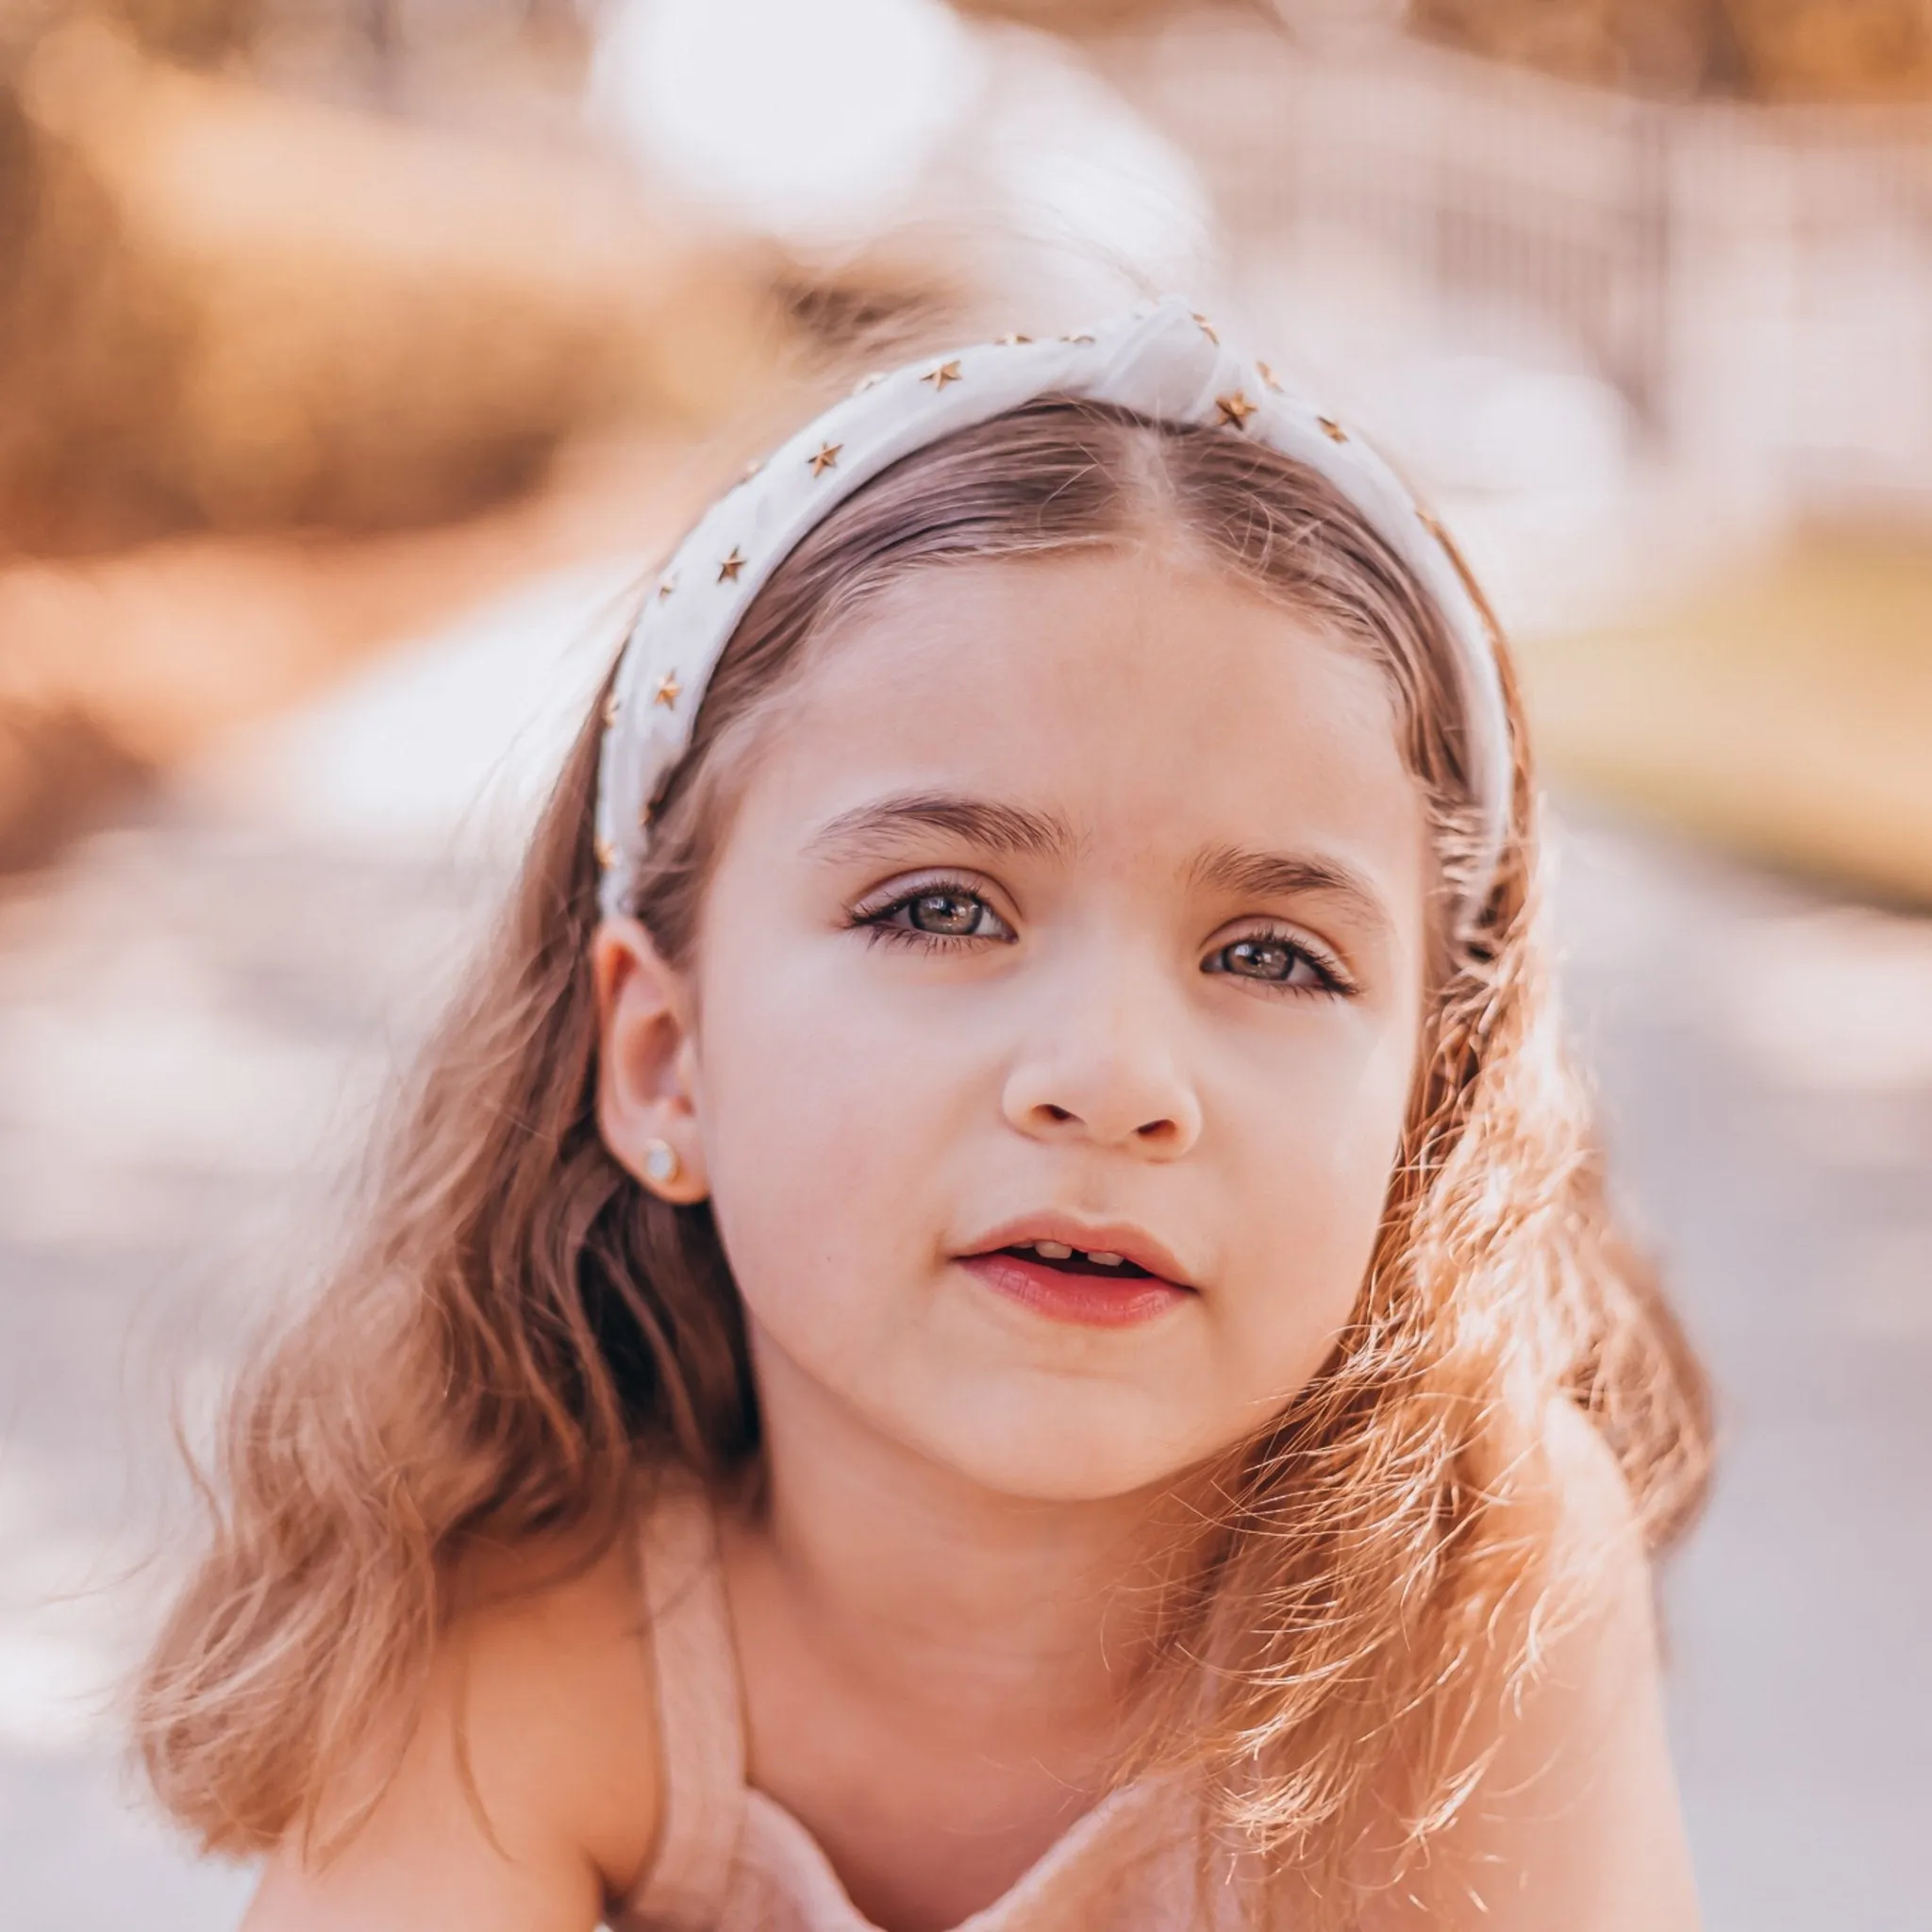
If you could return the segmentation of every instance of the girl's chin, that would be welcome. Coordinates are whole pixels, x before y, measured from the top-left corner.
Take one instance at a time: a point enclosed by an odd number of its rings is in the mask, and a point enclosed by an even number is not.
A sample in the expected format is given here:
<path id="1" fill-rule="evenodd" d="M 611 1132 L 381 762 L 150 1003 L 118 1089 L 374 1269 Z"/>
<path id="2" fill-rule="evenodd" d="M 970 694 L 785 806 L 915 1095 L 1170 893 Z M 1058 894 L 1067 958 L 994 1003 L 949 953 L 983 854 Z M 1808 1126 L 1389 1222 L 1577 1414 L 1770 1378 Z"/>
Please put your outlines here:
<path id="1" fill-rule="evenodd" d="M 1052 1506 L 1064 1508 L 1098 1507 L 1158 1495 L 1184 1480 L 1193 1464 L 1150 1466 L 1138 1458 L 1124 1463 L 1102 1445 L 1087 1456 L 1062 1439 L 1050 1445 L 1004 1444 L 997 1449 L 976 1444 L 955 1455 L 950 1444 L 924 1444 L 924 1452 L 986 1494 L 1028 1506 Z"/>
<path id="2" fill-rule="evenodd" d="M 917 1407 L 877 1416 L 877 1422 L 905 1447 L 980 1491 L 1018 1502 L 1064 1506 L 1112 1504 L 1166 1491 L 1229 1446 L 1196 1415 L 1180 1413 L 1145 1391 L 1091 1375 L 1041 1374 L 1037 1368 L 947 1378 L 944 1390 L 931 1388 Z"/>

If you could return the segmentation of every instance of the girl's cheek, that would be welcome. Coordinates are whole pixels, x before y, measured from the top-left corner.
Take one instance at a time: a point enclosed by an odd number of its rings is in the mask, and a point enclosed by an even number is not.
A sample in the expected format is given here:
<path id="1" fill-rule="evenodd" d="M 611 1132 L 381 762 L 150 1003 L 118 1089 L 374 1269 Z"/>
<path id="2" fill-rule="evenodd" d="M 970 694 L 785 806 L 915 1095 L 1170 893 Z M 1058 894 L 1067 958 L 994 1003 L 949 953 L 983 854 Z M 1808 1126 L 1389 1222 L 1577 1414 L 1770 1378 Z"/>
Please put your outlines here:
<path id="1" fill-rule="evenodd" d="M 790 1320 L 808 1302 L 820 1321 L 855 1317 L 870 1283 L 890 1277 L 935 1239 L 925 1197 L 944 1149 L 947 1078 L 919 1039 L 900 1039 L 881 1012 L 868 1009 L 835 958 L 813 970 L 777 970 L 752 978 L 726 973 L 707 990 L 707 1045 L 702 1107 L 715 1214 L 741 1289 L 756 1316 L 769 1301 L 774 1321 Z M 841 937 L 854 952 L 863 942 Z"/>
<path id="2" fill-rule="evenodd" d="M 1308 1054 L 1295 1065 L 1275 1067 L 1262 1087 L 1248 1085 L 1227 1109 L 1230 1128 L 1224 1144 L 1235 1156 L 1223 1211 L 1229 1225 L 1242 1227 L 1240 1291 L 1228 1312 L 1234 1345 L 1247 1351 L 1257 1377 L 1291 1394 L 1324 1360 L 1353 1313 L 1374 1253 L 1406 1119 L 1414 1042 L 1393 1024 L 1345 1051 Z"/>

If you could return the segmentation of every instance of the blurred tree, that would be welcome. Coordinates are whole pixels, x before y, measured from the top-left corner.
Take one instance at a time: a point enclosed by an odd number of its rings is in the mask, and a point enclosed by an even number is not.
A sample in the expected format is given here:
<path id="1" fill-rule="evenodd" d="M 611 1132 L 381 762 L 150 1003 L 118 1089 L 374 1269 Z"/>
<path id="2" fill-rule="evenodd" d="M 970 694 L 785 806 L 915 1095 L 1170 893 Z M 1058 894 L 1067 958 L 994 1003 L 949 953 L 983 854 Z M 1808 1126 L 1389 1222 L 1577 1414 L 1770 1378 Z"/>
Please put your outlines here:
<path id="1" fill-rule="evenodd" d="M 263 22 L 264 0 L 113 0 L 109 10 L 117 15 L 137 42 L 149 50 L 192 65 L 211 65 L 248 50 Z"/>
<path id="2" fill-rule="evenodd" d="M 90 21 L 50 33 L 12 66 L 0 54 L 0 555 L 71 556 L 112 550 L 175 531 L 361 531 L 421 526 L 468 516 L 538 484 L 563 439 L 620 423 L 708 424 L 778 376 L 774 357 L 799 325 L 771 284 L 784 258 L 753 243 L 712 238 L 652 210 L 625 181 L 591 162 L 545 156 L 263 90 L 239 75 L 195 75 Z"/>
<path id="3" fill-rule="evenodd" d="M 1932 0 L 1728 0 L 1752 92 L 1769 97 L 1858 98 L 1932 95 Z"/>
<path id="4" fill-rule="evenodd" d="M 1410 23 L 1425 34 L 1489 55 L 1571 77 L 1641 88 L 1648 92 L 1684 92 L 1708 90 L 1731 62 L 1724 0 L 1411 0 Z"/>
<path id="5" fill-rule="evenodd" d="M 129 253 L 115 207 L 87 166 L 25 113 L 11 76 L 0 76 L 0 553 L 110 545 L 138 540 L 180 523 L 186 507 L 167 457 L 183 328 L 175 306 Z"/>
<path id="6" fill-rule="evenodd" d="M 1572 77 L 1655 92 L 1738 93 L 1762 99 L 1879 99 L 1932 96 L 1932 0 L 1410 0 L 1409 22 L 1424 35 Z"/>
<path id="7" fill-rule="evenodd" d="M 12 691 L 0 679 L 0 877 L 45 863 L 70 838 L 100 822 L 152 777 L 152 770 L 76 705 L 41 703 Z"/>
<path id="8" fill-rule="evenodd" d="M 1197 8 L 1200 0 L 953 0 L 959 12 L 1008 20 L 1024 25 L 1067 34 L 1103 32 L 1148 25 L 1163 17 Z M 1264 11 L 1266 0 L 1257 0 Z"/>

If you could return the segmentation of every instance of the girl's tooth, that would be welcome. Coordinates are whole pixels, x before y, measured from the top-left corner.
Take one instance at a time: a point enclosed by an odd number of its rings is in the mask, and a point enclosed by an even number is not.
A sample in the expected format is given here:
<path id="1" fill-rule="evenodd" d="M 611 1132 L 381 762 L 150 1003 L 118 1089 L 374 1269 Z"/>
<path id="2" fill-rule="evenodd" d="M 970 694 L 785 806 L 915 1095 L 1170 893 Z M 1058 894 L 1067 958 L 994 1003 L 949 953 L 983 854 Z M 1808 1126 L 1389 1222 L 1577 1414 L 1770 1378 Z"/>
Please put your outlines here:
<path id="1" fill-rule="evenodd" d="M 1042 1258 L 1052 1260 L 1061 1260 L 1070 1258 L 1073 1251 L 1068 1245 L 1052 1241 L 1041 1241 L 1034 1243 L 1037 1254 Z"/>
<path id="2" fill-rule="evenodd" d="M 1104 1266 L 1114 1267 L 1122 1264 L 1124 1257 L 1118 1254 L 1095 1251 L 1090 1253 L 1088 1258 L 1093 1263 Z"/>

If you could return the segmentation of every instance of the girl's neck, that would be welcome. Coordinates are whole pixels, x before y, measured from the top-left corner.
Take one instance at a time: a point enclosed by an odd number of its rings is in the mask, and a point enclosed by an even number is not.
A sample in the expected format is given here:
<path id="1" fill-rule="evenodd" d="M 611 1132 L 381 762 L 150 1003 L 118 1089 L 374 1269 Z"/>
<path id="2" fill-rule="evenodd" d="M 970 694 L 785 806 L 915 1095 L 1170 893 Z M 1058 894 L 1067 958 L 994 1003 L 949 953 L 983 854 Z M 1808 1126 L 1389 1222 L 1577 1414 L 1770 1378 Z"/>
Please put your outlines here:
<path id="1" fill-rule="evenodd" d="M 1069 1757 L 1101 1763 L 1120 1748 L 1130 1696 L 1150 1653 L 1150 1607 L 1194 1516 L 1180 1494 L 1169 1491 L 1074 1502 L 1002 1496 L 879 1434 L 837 1400 L 772 1364 L 765 1365 L 766 1476 L 756 1506 L 734 1528 L 741 1571 L 762 1573 L 762 1590 L 780 1598 L 794 1638 L 857 1694 L 960 1736 L 983 1725 L 1010 1753 L 1018 1734 L 1053 1740 Z"/>

